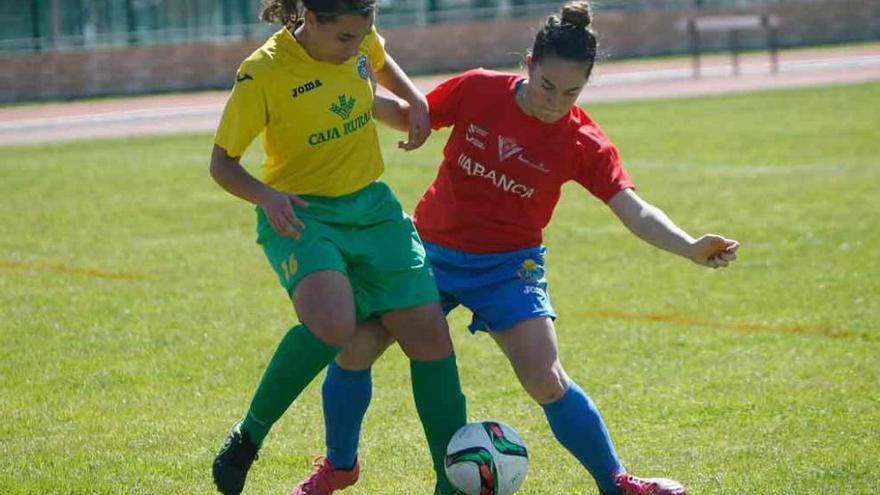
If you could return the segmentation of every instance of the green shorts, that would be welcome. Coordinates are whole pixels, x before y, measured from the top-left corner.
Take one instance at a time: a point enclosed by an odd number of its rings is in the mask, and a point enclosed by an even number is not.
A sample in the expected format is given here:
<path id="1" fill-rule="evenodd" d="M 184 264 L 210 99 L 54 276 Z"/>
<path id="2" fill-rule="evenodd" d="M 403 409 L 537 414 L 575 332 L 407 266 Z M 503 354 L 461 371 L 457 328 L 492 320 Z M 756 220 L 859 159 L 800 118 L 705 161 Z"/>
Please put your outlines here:
<path id="1" fill-rule="evenodd" d="M 278 235 L 268 222 L 261 208 L 257 206 L 257 243 L 261 245 L 269 261 L 287 292 L 292 297 L 297 284 L 310 273 L 329 270 L 341 272 L 349 278 L 353 290 L 358 322 L 369 319 L 392 310 L 408 308 L 437 301 L 439 297 L 426 257 L 424 248 L 412 221 L 404 212 L 388 186 L 382 182 L 375 182 L 359 191 L 340 197 L 302 196 L 309 204 L 308 208 L 295 207 L 296 214 L 306 226 L 299 240 Z"/>

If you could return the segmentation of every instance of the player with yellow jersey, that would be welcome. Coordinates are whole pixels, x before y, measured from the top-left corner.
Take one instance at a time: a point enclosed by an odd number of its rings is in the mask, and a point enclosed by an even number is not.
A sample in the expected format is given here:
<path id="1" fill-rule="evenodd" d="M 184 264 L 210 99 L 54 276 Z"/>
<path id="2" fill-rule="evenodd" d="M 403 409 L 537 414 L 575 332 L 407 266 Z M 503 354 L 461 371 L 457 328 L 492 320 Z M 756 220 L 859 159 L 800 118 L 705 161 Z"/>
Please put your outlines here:
<path id="1" fill-rule="evenodd" d="M 413 392 L 437 473 L 436 494 L 453 493 L 444 472 L 443 457 L 449 438 L 466 420 L 466 408 L 447 326 L 419 236 L 388 186 L 378 180 L 384 169 L 373 113 L 374 79 L 413 106 L 406 150 L 420 146 L 431 132 L 426 99 L 385 51 L 384 42 L 373 26 L 377 0 L 264 0 L 261 18 L 285 25 L 241 64 L 215 137 L 210 174 L 225 190 L 257 206 L 257 240 L 293 302 L 300 323 L 286 333 L 270 361 L 244 417 L 233 426 L 213 464 L 214 481 L 221 494 L 241 494 L 248 471 L 268 431 L 318 373 L 330 363 L 329 373 L 345 373 L 369 379 L 369 362 L 360 370 L 341 369 L 331 362 L 340 349 L 359 339 L 357 329 L 380 325 L 394 334 L 410 360 Z M 317 459 L 315 472 L 293 492 L 302 495 L 330 493 L 356 482 L 359 471 L 358 459 L 334 459 Z M 261 181 L 241 167 L 240 157 L 259 134 L 266 152 Z M 358 417 L 364 412 L 342 411 Z"/>

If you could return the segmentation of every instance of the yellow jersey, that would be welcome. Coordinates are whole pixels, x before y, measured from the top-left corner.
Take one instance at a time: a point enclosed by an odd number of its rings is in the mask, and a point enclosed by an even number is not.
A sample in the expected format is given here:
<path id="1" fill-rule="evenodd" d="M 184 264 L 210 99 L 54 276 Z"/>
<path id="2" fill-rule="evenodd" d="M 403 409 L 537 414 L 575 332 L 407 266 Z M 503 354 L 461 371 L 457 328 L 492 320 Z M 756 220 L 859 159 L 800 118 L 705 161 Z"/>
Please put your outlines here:
<path id="1" fill-rule="evenodd" d="M 384 170 L 372 108 L 374 95 L 371 72 L 380 70 L 385 62 L 384 39 L 374 30 L 363 39 L 358 55 L 341 64 L 322 62 L 312 59 L 288 29 L 282 28 L 241 64 L 215 136 L 215 143 L 226 150 L 230 157 L 240 157 L 256 136 L 262 133 L 266 156 L 263 166 L 263 181 L 276 189 L 297 195 L 340 196 L 360 190 L 376 180 Z"/>

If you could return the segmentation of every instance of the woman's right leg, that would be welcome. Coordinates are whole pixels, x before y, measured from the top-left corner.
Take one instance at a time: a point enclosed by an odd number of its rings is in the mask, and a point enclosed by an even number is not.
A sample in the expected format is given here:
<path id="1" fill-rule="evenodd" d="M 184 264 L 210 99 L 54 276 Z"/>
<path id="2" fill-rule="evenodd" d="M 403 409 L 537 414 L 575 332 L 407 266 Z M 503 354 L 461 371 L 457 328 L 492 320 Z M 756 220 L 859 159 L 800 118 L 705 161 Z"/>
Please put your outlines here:
<path id="1" fill-rule="evenodd" d="M 214 461 L 213 472 L 215 483 L 221 493 L 238 495 L 243 488 L 247 473 L 258 449 L 274 423 L 279 419 L 304 389 L 338 352 L 340 347 L 353 335 L 355 327 L 355 312 L 352 292 L 348 277 L 341 272 L 325 270 L 307 274 L 297 285 L 293 296 L 295 308 L 301 324 L 291 328 L 283 338 L 267 366 L 244 419 L 234 427 Z"/>
<path id="2" fill-rule="evenodd" d="M 336 271 L 319 271 L 306 276 L 296 287 L 293 299 L 296 312 L 301 323 L 288 331 L 272 357 L 256 391 L 241 428 L 259 446 L 272 426 L 283 414 L 308 384 L 333 358 L 354 333 L 355 323 L 355 312 L 351 286 L 346 275 Z"/>
<path id="3" fill-rule="evenodd" d="M 371 366 L 394 341 L 378 320 L 369 320 L 358 324 L 354 335 L 330 364 L 322 388 L 322 396 L 325 427 L 326 457 L 316 459 L 314 470 L 294 488 L 290 495 L 325 495 L 352 485 L 357 482 L 359 475 L 359 465 L 357 454 L 362 422 L 370 403 L 372 391 Z"/>
<path id="4" fill-rule="evenodd" d="M 335 468 L 346 470 L 354 468 L 356 461 L 362 422 L 369 405 L 372 394 L 371 366 L 394 341 L 391 336 L 378 320 L 370 320 L 358 324 L 356 333 L 330 364 L 322 386 L 322 392 L 327 458 Z"/>

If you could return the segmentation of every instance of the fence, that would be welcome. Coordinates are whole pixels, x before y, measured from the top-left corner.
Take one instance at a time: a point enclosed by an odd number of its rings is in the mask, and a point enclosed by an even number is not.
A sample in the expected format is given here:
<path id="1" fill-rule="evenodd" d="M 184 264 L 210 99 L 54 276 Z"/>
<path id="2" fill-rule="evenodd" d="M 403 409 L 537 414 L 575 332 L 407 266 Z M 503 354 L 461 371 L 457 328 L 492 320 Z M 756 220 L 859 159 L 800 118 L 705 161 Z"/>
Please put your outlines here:
<path id="1" fill-rule="evenodd" d="M 256 22 L 261 0 L 0 0 L 0 51 L 44 51 L 237 39 L 262 38 L 272 31 L 271 27 Z M 541 15 L 558 8 L 562 3 L 540 0 L 380 0 L 379 27 L 386 28 Z M 693 8 L 732 8 L 752 10 L 791 0 L 593 0 L 596 10 L 636 11 Z"/>

